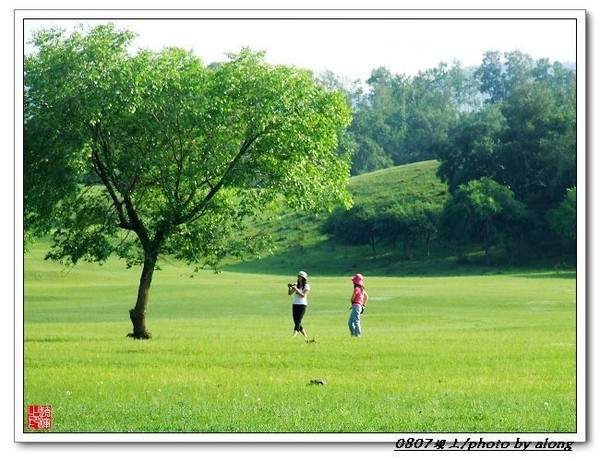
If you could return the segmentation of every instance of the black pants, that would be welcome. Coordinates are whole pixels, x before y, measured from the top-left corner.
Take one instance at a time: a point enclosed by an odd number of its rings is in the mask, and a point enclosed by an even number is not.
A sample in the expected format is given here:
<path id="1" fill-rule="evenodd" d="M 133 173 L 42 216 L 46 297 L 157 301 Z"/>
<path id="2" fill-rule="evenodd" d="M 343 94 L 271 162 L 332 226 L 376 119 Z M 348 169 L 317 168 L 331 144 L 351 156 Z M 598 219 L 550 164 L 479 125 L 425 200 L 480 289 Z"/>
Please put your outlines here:
<path id="1" fill-rule="evenodd" d="M 299 304 L 292 304 L 292 314 L 294 322 L 294 330 L 299 332 L 303 331 L 303 327 L 302 327 L 301 323 L 306 311 L 307 306 Z"/>

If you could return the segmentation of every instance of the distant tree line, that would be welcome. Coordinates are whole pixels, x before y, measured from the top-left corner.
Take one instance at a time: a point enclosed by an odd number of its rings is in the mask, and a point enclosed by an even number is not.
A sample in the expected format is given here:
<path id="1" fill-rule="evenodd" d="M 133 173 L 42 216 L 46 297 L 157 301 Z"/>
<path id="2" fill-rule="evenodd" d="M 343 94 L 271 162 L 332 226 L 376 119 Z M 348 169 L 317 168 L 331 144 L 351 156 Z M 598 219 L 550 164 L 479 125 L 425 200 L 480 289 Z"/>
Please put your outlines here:
<path id="1" fill-rule="evenodd" d="M 330 218 L 324 230 L 349 243 L 371 244 L 375 255 L 375 242 L 403 243 L 405 258 L 410 259 L 412 249 L 419 240 L 428 246 L 430 239 L 438 235 L 457 246 L 459 253 L 469 246 L 479 245 L 488 259 L 490 250 L 495 247 L 502 247 L 511 261 L 520 250 L 541 254 L 552 252 L 574 254 L 576 241 L 576 71 L 563 64 L 542 59 L 536 61 L 519 51 L 504 53 L 490 51 L 485 54 L 480 66 L 466 70 L 456 62 L 450 66 L 444 63 L 411 77 L 393 74 L 384 67 L 373 70 L 365 93 L 358 82 L 336 81 L 332 74 L 322 75 L 323 81 L 342 90 L 354 111 L 353 120 L 343 137 L 344 146 L 352 150 L 352 174 L 356 175 L 392 166 L 432 159 L 441 161 L 437 175 L 448 187 L 452 197 L 441 207 L 430 204 L 410 204 L 371 208 L 362 206 L 349 211 L 339 211 Z M 346 235 L 357 230 L 367 235 Z"/>
<path id="2" fill-rule="evenodd" d="M 420 243 L 424 245 L 428 257 L 430 253 L 430 242 L 437 236 L 442 209 L 434 204 L 411 201 L 404 202 L 400 201 L 381 206 L 373 204 L 360 204 L 347 211 L 340 208 L 335 210 L 326 221 L 323 227 L 323 231 L 338 238 L 342 243 L 350 245 L 369 245 L 374 259 L 378 258 L 378 248 L 382 245 L 390 245 L 395 253 L 399 253 L 400 248 L 404 260 L 411 260 L 416 246 Z"/>

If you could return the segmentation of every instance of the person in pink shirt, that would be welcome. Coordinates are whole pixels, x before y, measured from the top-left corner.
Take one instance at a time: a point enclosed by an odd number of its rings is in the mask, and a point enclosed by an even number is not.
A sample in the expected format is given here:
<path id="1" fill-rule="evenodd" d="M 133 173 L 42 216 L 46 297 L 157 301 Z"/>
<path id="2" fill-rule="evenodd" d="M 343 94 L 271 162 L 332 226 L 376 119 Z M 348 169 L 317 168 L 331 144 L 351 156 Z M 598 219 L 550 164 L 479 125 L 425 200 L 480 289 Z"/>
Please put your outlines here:
<path id="1" fill-rule="evenodd" d="M 360 317 L 367 305 L 369 298 L 364 286 L 364 276 L 358 273 L 351 278 L 354 285 L 354 287 L 351 298 L 351 311 L 348 323 L 350 331 L 352 337 L 360 337 L 362 332 L 361 329 Z"/>

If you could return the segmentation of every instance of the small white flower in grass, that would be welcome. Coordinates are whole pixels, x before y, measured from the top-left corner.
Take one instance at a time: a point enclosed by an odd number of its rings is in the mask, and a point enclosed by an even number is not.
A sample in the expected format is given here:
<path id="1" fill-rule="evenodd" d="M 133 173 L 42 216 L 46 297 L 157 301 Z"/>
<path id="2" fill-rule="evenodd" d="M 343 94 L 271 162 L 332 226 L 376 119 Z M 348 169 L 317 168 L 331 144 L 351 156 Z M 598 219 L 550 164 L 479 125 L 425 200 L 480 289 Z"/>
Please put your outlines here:
<path id="1" fill-rule="evenodd" d="M 66 392 L 67 397 L 68 396 L 72 395 L 72 391 L 68 390 Z"/>
<path id="2" fill-rule="evenodd" d="M 550 405 L 549 402 L 545 401 L 547 402 L 544 402 L 544 406 L 547 407 Z"/>

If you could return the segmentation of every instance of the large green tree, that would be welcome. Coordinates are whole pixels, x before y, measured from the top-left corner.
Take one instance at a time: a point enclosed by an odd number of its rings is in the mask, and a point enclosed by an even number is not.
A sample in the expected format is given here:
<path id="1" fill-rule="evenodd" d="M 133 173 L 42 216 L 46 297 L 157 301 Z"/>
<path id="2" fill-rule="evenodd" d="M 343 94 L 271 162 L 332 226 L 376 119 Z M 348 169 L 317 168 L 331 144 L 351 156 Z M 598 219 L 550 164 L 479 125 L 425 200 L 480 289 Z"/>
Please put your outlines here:
<path id="1" fill-rule="evenodd" d="M 260 239 L 241 230 L 244 224 L 273 201 L 282 199 L 297 209 L 318 209 L 349 201 L 346 186 L 349 173 L 349 157 L 337 150 L 338 134 L 350 121 L 350 111 L 342 93 L 330 91 L 318 84 L 308 70 L 267 64 L 262 53 L 244 49 L 222 62 L 205 66 L 193 53 L 170 47 L 158 52 L 130 50 L 135 34 L 107 24 L 66 36 L 62 30 L 50 29 L 38 32 L 33 39 L 36 51 L 24 59 L 24 130 L 25 144 L 24 179 L 25 232 L 30 235 L 53 231 L 54 243 L 49 257 L 75 264 L 81 259 L 102 262 L 115 253 L 129 264 L 143 266 L 134 309 L 130 310 L 134 338 L 151 338 L 145 322 L 150 287 L 159 255 L 168 254 L 192 264 L 216 266 L 224 256 L 249 251 Z"/>
<path id="2" fill-rule="evenodd" d="M 550 85 L 545 81 L 538 81 L 516 87 L 501 108 L 506 120 L 506 129 L 500 134 L 500 144 L 497 157 L 500 168 L 496 178 L 500 183 L 510 186 L 518 199 L 543 216 L 548 209 L 560 201 L 567 189 L 576 185 L 576 116 L 574 83 L 569 89 L 557 88 Z"/>
<path id="3" fill-rule="evenodd" d="M 486 177 L 497 177 L 500 169 L 497 152 L 500 145 L 499 138 L 505 128 L 506 121 L 501 112 L 499 105 L 489 105 L 476 112 L 467 112 L 460 115 L 459 120 L 448 132 L 448 138 L 437 146 L 438 157 L 441 161 L 437 174 L 440 179 L 448 184 L 450 192 L 454 192 L 460 185 L 465 184 L 471 180 Z"/>
<path id="4" fill-rule="evenodd" d="M 449 201 L 445 204 L 441 219 L 443 231 L 448 239 L 459 245 L 477 243 L 481 245 L 485 254 L 486 263 L 490 263 L 490 249 L 496 245 L 503 245 L 509 254 L 518 242 L 520 230 L 527 217 L 527 212 L 525 206 L 515 198 L 513 192 L 508 188 L 499 184 L 490 178 L 484 177 L 459 186 Z"/>

